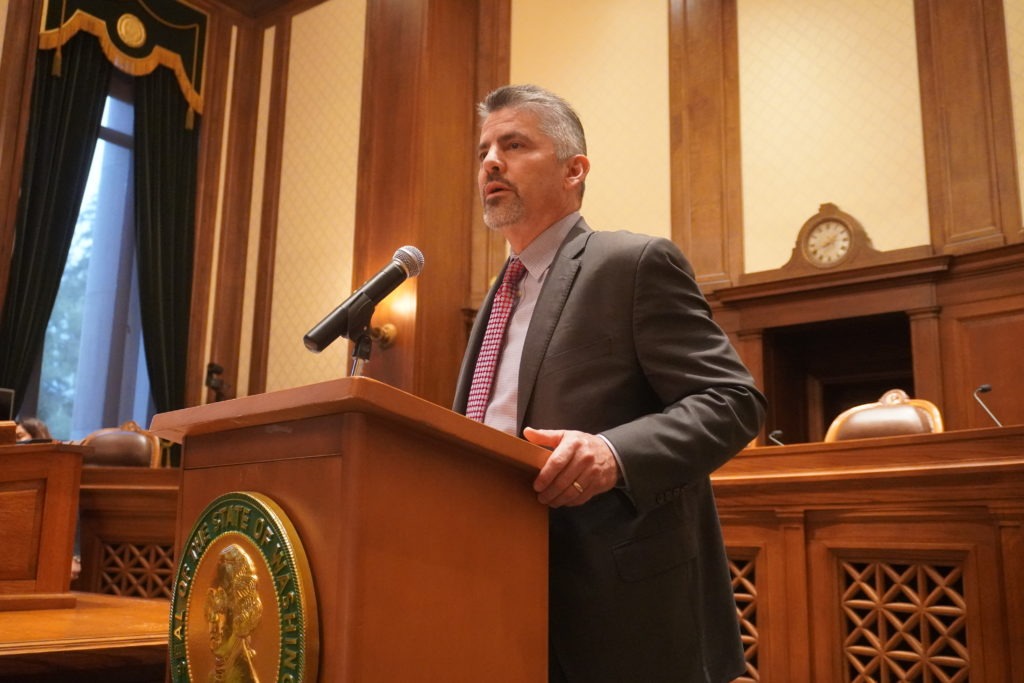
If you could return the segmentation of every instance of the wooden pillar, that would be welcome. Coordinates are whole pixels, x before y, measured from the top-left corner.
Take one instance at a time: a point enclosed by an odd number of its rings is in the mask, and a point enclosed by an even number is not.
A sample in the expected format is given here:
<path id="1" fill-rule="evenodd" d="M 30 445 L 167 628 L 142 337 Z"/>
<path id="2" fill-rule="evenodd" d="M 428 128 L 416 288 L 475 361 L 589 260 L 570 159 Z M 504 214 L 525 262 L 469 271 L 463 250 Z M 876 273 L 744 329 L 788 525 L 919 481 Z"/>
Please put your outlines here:
<path id="1" fill-rule="evenodd" d="M 959 253 L 1000 246 L 1021 239 L 1021 219 L 1018 192 L 1008 61 L 1002 0 L 916 0 L 915 7 L 932 246 L 940 253 Z"/>
<path id="2" fill-rule="evenodd" d="M 395 324 L 398 336 L 390 349 L 375 347 L 366 374 L 442 405 L 450 405 L 463 349 L 463 308 L 469 288 L 474 201 L 475 143 L 479 6 L 475 0 L 372 0 L 368 3 L 360 157 L 355 230 L 353 281 L 357 286 L 390 261 L 396 249 L 406 244 L 420 248 L 426 263 L 420 276 L 408 281 L 377 308 L 373 325 Z"/>
<path id="3" fill-rule="evenodd" d="M 944 395 L 943 391 L 939 319 L 940 307 L 930 307 L 907 311 L 910 323 L 911 349 L 913 366 L 914 392 L 916 397 L 926 399 L 938 405 L 945 415 Z"/>
<path id="4" fill-rule="evenodd" d="M 735 1 L 697 2 L 670 0 L 670 91 L 672 239 L 683 249 L 695 269 L 697 281 L 706 291 L 736 284 L 742 271 L 742 191 L 740 179 L 738 56 L 737 45 L 737 15 Z"/>

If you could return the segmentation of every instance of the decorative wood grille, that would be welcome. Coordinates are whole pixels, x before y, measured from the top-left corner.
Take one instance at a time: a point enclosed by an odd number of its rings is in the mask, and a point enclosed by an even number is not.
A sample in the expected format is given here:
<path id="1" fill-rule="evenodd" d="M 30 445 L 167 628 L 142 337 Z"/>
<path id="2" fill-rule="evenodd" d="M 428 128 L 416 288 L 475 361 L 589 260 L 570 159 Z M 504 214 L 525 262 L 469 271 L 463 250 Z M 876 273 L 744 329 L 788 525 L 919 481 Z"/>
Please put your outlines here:
<path id="1" fill-rule="evenodd" d="M 755 683 L 760 681 L 758 666 L 757 592 L 756 583 L 756 561 L 753 557 L 744 559 L 729 557 L 729 563 L 740 626 L 741 636 L 746 662 L 746 671 L 744 675 L 736 679 L 735 683 Z"/>
<path id="2" fill-rule="evenodd" d="M 947 565 L 864 561 L 842 561 L 841 565 L 842 587 L 841 607 L 844 617 L 844 656 L 845 680 L 851 683 L 896 683 L 906 681 L 925 683 L 966 683 L 969 679 L 970 667 L 967 636 L 967 615 L 962 566 L 958 564 Z"/>
<path id="3" fill-rule="evenodd" d="M 131 597 L 154 598 L 171 598 L 175 566 L 173 560 L 173 548 L 169 545 L 122 543 L 118 544 L 102 544 L 102 551 L 99 593 Z"/>

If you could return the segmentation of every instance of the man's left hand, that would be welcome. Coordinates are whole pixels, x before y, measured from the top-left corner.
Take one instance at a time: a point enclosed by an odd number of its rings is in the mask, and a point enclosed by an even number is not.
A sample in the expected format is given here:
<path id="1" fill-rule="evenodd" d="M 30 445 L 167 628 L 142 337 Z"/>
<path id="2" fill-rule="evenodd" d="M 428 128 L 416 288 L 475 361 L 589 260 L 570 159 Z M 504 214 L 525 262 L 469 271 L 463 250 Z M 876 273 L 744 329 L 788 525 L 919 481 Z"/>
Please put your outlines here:
<path id="1" fill-rule="evenodd" d="M 538 494 L 538 501 L 551 507 L 574 506 L 581 505 L 597 495 L 612 489 L 619 479 L 619 469 L 617 461 L 606 442 L 600 437 L 582 432 L 569 430 L 546 430 L 526 427 L 523 434 L 528 442 L 553 450 L 534 482 L 534 489 Z"/>

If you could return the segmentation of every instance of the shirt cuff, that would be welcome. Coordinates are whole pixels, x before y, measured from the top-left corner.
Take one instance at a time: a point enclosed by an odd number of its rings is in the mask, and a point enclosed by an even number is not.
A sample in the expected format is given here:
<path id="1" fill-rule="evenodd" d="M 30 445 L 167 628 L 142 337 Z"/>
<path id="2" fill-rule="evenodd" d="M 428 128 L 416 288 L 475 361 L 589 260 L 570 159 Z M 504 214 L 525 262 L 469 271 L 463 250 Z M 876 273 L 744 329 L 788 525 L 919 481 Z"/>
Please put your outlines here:
<path id="1" fill-rule="evenodd" d="M 625 489 L 629 489 L 628 481 L 626 477 L 626 472 L 620 457 L 616 449 L 609 439 L 604 434 L 597 434 L 598 437 L 604 441 L 612 453 L 618 465 L 619 476 L 615 487 Z"/>

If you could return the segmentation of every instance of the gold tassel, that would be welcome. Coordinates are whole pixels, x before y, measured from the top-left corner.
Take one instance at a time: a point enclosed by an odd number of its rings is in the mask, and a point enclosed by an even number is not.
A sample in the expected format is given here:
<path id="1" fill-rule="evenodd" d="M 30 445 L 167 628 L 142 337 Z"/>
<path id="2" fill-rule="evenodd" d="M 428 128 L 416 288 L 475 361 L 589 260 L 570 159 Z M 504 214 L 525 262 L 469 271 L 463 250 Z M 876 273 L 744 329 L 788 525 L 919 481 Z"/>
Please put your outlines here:
<path id="1" fill-rule="evenodd" d="M 60 77 L 62 69 L 62 55 L 63 31 L 66 14 L 67 4 L 67 0 L 62 0 L 60 24 L 58 28 L 58 42 L 50 74 L 54 77 Z"/>
<path id="2" fill-rule="evenodd" d="M 185 124 L 186 130 L 194 130 L 194 110 L 190 105 L 186 114 L 186 119 Z"/>

